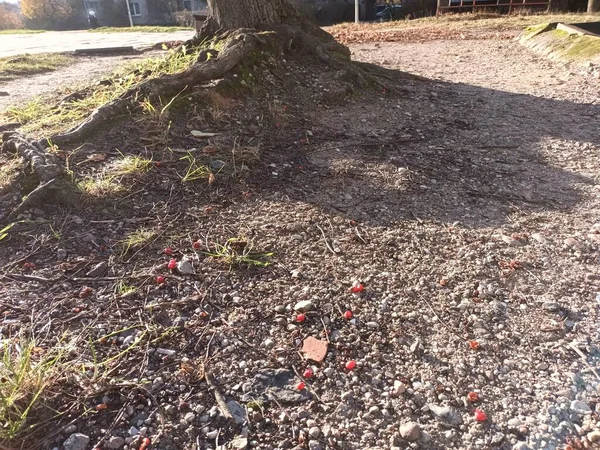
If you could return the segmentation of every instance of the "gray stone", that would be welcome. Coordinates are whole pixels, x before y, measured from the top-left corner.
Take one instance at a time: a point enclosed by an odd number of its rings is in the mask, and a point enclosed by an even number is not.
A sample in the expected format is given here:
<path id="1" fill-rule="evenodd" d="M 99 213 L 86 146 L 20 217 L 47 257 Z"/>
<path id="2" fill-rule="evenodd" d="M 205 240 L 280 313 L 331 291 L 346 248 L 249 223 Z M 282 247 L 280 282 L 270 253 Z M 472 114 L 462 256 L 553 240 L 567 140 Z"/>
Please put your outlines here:
<path id="1" fill-rule="evenodd" d="M 180 274 L 187 275 L 191 275 L 195 274 L 195 270 L 193 265 L 192 260 L 190 257 L 184 256 L 177 264 L 177 270 Z"/>
<path id="2" fill-rule="evenodd" d="M 294 307 L 294 310 L 300 312 L 305 312 L 310 311 L 314 309 L 314 304 L 313 302 L 309 300 L 304 300 L 306 301 L 302 301 L 298 302 Z"/>
<path id="3" fill-rule="evenodd" d="M 129 430 L 129 435 L 131 436 L 135 436 L 140 434 L 139 430 L 136 427 L 132 426 Z"/>
<path id="4" fill-rule="evenodd" d="M 513 447 L 512 446 L 513 450 L 531 450 L 525 442 L 518 442 Z"/>
<path id="5" fill-rule="evenodd" d="M 571 402 L 570 409 L 575 412 L 579 414 L 586 415 L 591 414 L 592 412 L 591 408 L 584 402 L 579 400 L 575 400 Z"/>
<path id="6" fill-rule="evenodd" d="M 561 306 L 557 302 L 553 302 L 549 301 L 548 302 L 544 302 L 542 306 L 542 309 L 547 312 L 556 313 L 560 311 L 561 310 Z"/>
<path id="7" fill-rule="evenodd" d="M 275 342 L 272 339 L 268 338 L 263 341 L 263 346 L 268 349 L 269 349 L 275 346 Z"/>
<path id="8" fill-rule="evenodd" d="M 196 418 L 196 416 L 193 412 L 189 412 L 185 414 L 184 419 L 186 422 L 190 423 L 190 424 L 194 422 Z"/>
<path id="9" fill-rule="evenodd" d="M 242 398 L 242 402 L 248 402 L 254 400 L 269 401 L 273 399 L 281 403 L 286 403 L 291 404 L 303 402 L 312 398 L 307 389 L 300 391 L 296 389 L 297 382 L 295 373 L 293 371 L 284 369 L 264 369 L 258 371 L 253 379 L 243 385 L 244 396 Z"/>
<path id="10" fill-rule="evenodd" d="M 462 416 L 460 414 L 455 408 L 448 406 L 441 406 L 433 404 L 428 404 L 429 408 L 433 413 L 440 424 L 445 426 L 452 427 L 459 427 L 463 422 Z"/>
<path id="11" fill-rule="evenodd" d="M 286 311 L 286 310 L 285 306 L 281 305 L 277 305 L 274 309 L 276 313 L 280 314 L 284 314 Z"/>
<path id="12" fill-rule="evenodd" d="M 314 426 L 309 429 L 308 433 L 311 438 L 316 439 L 320 437 L 321 431 L 319 427 L 315 426 Z"/>
<path id="13" fill-rule="evenodd" d="M 600 431 L 595 430 L 590 432 L 589 432 L 586 437 L 587 437 L 588 441 L 592 443 L 600 442 Z"/>
<path id="14" fill-rule="evenodd" d="M 121 437 L 117 436 L 113 436 L 105 442 L 105 446 L 109 449 L 113 450 L 117 450 L 121 448 L 125 445 L 125 439 Z"/>
<path id="15" fill-rule="evenodd" d="M 228 447 L 232 450 L 245 450 L 248 446 L 248 438 L 244 437 L 238 437 L 231 441 Z"/>
<path id="16" fill-rule="evenodd" d="M 241 425 L 246 422 L 246 411 L 244 407 L 236 401 L 232 400 L 227 402 L 227 406 L 236 424 Z"/>
<path id="17" fill-rule="evenodd" d="M 401 437 L 408 441 L 414 441 L 418 440 L 421 434 L 420 428 L 418 424 L 414 422 L 408 422 L 401 425 L 399 429 Z"/>
<path id="18" fill-rule="evenodd" d="M 206 438 L 209 439 L 215 439 L 219 434 L 219 430 L 214 430 L 212 431 L 208 431 L 210 432 L 206 433 Z"/>
<path id="19" fill-rule="evenodd" d="M 0 97 L 3 97 L 11 95 L 8 92 L 4 91 L 0 91 Z"/>
<path id="20" fill-rule="evenodd" d="M 226 164 L 224 161 L 220 160 L 213 160 L 211 161 L 210 162 L 210 167 L 215 170 L 220 170 L 226 166 Z"/>
<path id="21" fill-rule="evenodd" d="M 77 426 L 74 424 L 72 424 L 65 427 L 64 432 L 66 434 L 70 434 L 74 433 L 77 429 Z"/>
<path id="22" fill-rule="evenodd" d="M 108 271 L 108 264 L 106 261 L 102 261 L 95 266 L 89 271 L 86 274 L 87 277 L 97 278 L 98 277 L 102 277 L 106 275 Z"/>
<path id="23" fill-rule="evenodd" d="M 79 433 L 74 433 L 67 438 L 63 444 L 63 450 L 85 450 L 91 439 L 86 435 Z"/>
<path id="24" fill-rule="evenodd" d="M 64 249 L 58 249 L 57 252 L 57 259 L 63 261 L 67 259 L 68 254 L 66 250 Z"/>

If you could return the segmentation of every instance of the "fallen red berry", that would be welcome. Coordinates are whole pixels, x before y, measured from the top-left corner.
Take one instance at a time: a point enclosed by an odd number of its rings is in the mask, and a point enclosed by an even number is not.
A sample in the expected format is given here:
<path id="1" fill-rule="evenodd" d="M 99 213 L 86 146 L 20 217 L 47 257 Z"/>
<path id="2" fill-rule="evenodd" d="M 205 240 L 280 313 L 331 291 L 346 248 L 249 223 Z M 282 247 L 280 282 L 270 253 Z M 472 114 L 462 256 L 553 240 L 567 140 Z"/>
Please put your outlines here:
<path id="1" fill-rule="evenodd" d="M 168 263 L 168 268 L 169 270 L 173 270 L 177 268 L 177 261 L 175 259 L 171 259 Z"/>
<path id="2" fill-rule="evenodd" d="M 356 362 L 357 361 L 351 360 L 347 362 L 345 366 L 347 370 L 353 370 L 356 366 Z"/>
<path id="3" fill-rule="evenodd" d="M 156 282 L 159 284 L 161 284 L 165 282 L 166 278 L 163 276 L 157 276 L 156 278 Z"/>
<path id="4" fill-rule="evenodd" d="M 302 313 L 301 313 L 296 316 L 296 321 L 300 323 L 304 322 L 306 319 L 306 315 Z"/>
<path id="5" fill-rule="evenodd" d="M 33 263 L 29 262 L 25 262 L 22 267 L 24 271 L 25 270 L 29 270 L 37 268 L 35 267 L 37 266 Z"/>
<path id="6" fill-rule="evenodd" d="M 467 396 L 467 400 L 470 402 L 475 402 L 479 401 L 479 394 L 476 392 L 469 392 Z"/>
<path id="7" fill-rule="evenodd" d="M 353 315 L 352 311 L 348 310 L 344 313 L 344 318 L 348 320 L 350 320 L 353 316 Z"/>
<path id="8" fill-rule="evenodd" d="M 473 350 L 475 350 L 479 348 L 479 343 L 476 341 L 471 340 L 470 342 L 469 340 L 469 347 Z"/>
<path id="9" fill-rule="evenodd" d="M 476 409 L 474 413 L 475 417 L 476 420 L 480 422 L 486 421 L 487 420 L 487 416 L 486 413 L 481 410 L 477 409 Z"/>
<path id="10" fill-rule="evenodd" d="M 192 245 L 194 249 L 198 250 L 199 249 L 201 248 L 201 245 L 199 241 L 195 241 Z"/>
<path id="11" fill-rule="evenodd" d="M 164 254 L 168 255 L 172 255 L 173 253 L 173 249 L 169 247 L 168 247 L 164 249 Z"/>
<path id="12" fill-rule="evenodd" d="M 297 386 L 297 389 L 300 390 L 304 390 L 306 386 L 307 385 L 303 382 L 299 382 Z"/>
<path id="13" fill-rule="evenodd" d="M 351 292 L 354 293 L 359 293 L 363 291 L 364 290 L 364 286 L 363 285 L 359 283 L 351 288 Z"/>
<path id="14" fill-rule="evenodd" d="M 105 403 L 101 403 L 96 406 L 96 410 L 99 411 L 104 410 L 108 408 L 108 405 Z"/>
<path id="15" fill-rule="evenodd" d="M 150 445 L 151 444 L 151 440 L 147 437 L 143 439 L 142 443 L 139 448 L 139 450 L 143 450 L 147 449 Z"/>
<path id="16" fill-rule="evenodd" d="M 303 374 L 304 377 L 307 378 L 311 378 L 313 375 L 313 371 L 310 369 L 306 369 Z"/>
<path id="17" fill-rule="evenodd" d="M 85 286 L 80 290 L 79 295 L 80 298 L 85 298 L 91 295 L 93 291 L 91 287 Z"/>

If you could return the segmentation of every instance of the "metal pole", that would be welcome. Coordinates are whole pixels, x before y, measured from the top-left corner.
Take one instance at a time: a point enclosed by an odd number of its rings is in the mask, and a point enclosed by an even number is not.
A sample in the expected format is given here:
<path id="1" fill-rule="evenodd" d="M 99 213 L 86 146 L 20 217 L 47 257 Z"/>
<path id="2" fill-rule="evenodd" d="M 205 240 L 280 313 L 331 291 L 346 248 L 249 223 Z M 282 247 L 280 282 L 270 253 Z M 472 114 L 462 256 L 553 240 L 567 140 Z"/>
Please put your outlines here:
<path id="1" fill-rule="evenodd" d="M 129 0 L 125 0 L 127 5 L 128 17 L 129 19 L 130 27 L 134 27 L 133 21 L 132 18 L 130 5 Z"/>
<path id="2" fill-rule="evenodd" d="M 355 22 L 357 25 L 360 21 L 360 9 L 359 4 L 360 0 L 355 0 Z"/>

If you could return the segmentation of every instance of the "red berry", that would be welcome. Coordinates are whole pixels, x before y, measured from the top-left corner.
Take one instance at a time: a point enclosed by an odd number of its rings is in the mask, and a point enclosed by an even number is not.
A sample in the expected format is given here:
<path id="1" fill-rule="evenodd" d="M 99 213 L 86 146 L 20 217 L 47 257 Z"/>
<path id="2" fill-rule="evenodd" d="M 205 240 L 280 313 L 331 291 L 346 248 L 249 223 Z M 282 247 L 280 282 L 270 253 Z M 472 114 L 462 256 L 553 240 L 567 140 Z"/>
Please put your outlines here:
<path id="1" fill-rule="evenodd" d="M 479 342 L 472 340 L 470 342 L 469 340 L 469 345 L 470 349 L 475 350 L 477 350 L 479 347 Z"/>
<path id="2" fill-rule="evenodd" d="M 303 382 L 299 382 L 297 386 L 297 389 L 300 390 L 300 391 L 305 389 L 306 388 L 306 384 Z"/>
<path id="3" fill-rule="evenodd" d="M 306 369 L 303 374 L 304 378 L 311 378 L 313 375 L 313 371 L 310 369 Z"/>
<path id="4" fill-rule="evenodd" d="M 168 268 L 169 270 L 173 270 L 177 268 L 177 261 L 175 259 L 171 259 L 168 263 Z"/>
<path id="5" fill-rule="evenodd" d="M 356 366 L 356 362 L 357 361 L 351 360 L 347 362 L 345 366 L 347 370 L 353 370 Z"/>
<path id="6" fill-rule="evenodd" d="M 296 316 L 296 321 L 301 323 L 305 321 L 306 319 L 306 315 L 302 313 L 301 313 Z"/>
<path id="7" fill-rule="evenodd" d="M 199 249 L 201 248 L 201 245 L 199 241 L 195 241 L 192 245 L 194 249 L 198 250 Z"/>
<path id="8" fill-rule="evenodd" d="M 169 247 L 168 247 L 164 249 L 164 254 L 168 255 L 172 255 L 173 253 L 173 249 Z"/>
<path id="9" fill-rule="evenodd" d="M 470 402 L 475 402 L 479 401 L 479 394 L 476 392 L 469 392 L 467 396 L 467 400 Z"/>
<path id="10" fill-rule="evenodd" d="M 351 292 L 354 293 L 359 293 L 363 291 L 364 290 L 364 286 L 363 285 L 359 283 L 351 288 Z"/>
<path id="11" fill-rule="evenodd" d="M 348 320 L 350 320 L 353 316 L 353 315 L 352 311 L 348 310 L 344 313 L 344 318 Z"/>
<path id="12" fill-rule="evenodd" d="M 159 284 L 161 284 L 165 282 L 166 278 L 163 276 L 157 276 L 156 278 L 156 282 Z"/>
<path id="13" fill-rule="evenodd" d="M 481 410 L 477 409 L 476 409 L 474 413 L 476 421 L 483 422 L 487 420 L 487 416 L 486 413 Z"/>

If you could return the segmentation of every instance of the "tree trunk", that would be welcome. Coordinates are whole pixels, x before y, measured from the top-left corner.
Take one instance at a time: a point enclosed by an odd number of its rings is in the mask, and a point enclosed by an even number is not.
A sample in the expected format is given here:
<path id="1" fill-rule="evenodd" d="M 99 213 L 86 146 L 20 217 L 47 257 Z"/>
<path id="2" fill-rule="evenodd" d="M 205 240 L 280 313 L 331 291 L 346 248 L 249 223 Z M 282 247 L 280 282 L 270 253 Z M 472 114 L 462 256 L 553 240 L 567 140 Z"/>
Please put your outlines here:
<path id="1" fill-rule="evenodd" d="M 600 0 L 588 0 L 588 5 L 587 12 L 590 13 L 600 12 Z"/>
<path id="2" fill-rule="evenodd" d="M 209 12 L 208 20 L 216 23 L 219 29 L 224 31 L 242 28 L 248 28 L 261 29 L 270 28 L 282 24 L 298 24 L 305 20 L 299 14 L 292 5 L 285 0 L 208 0 Z"/>

